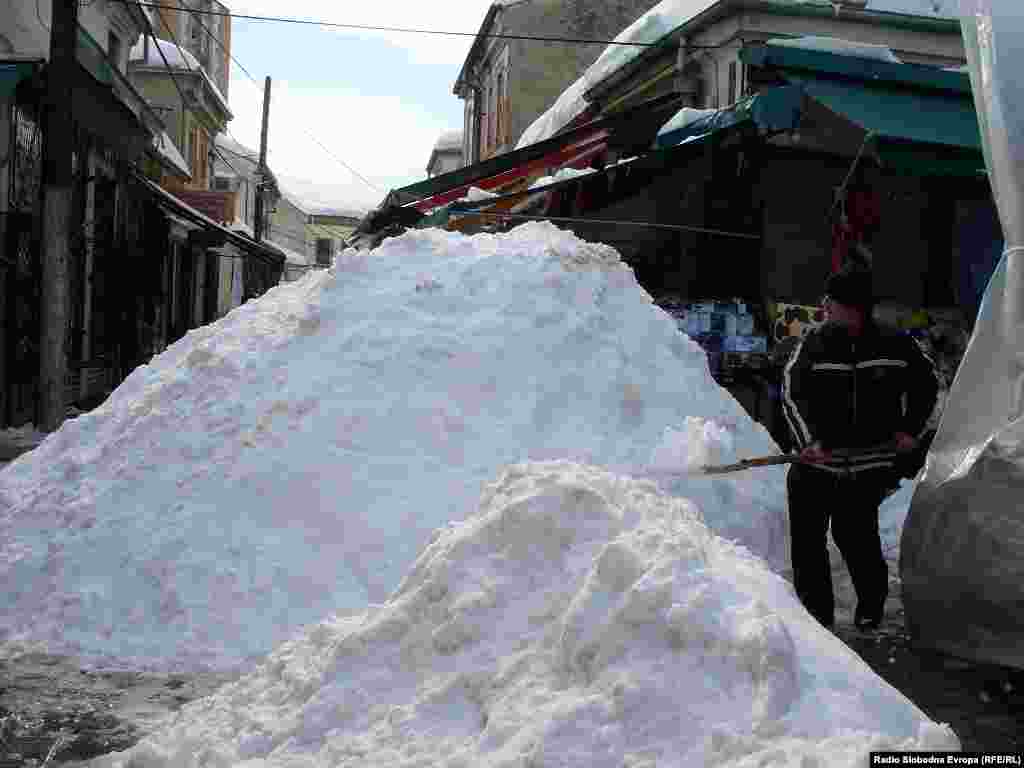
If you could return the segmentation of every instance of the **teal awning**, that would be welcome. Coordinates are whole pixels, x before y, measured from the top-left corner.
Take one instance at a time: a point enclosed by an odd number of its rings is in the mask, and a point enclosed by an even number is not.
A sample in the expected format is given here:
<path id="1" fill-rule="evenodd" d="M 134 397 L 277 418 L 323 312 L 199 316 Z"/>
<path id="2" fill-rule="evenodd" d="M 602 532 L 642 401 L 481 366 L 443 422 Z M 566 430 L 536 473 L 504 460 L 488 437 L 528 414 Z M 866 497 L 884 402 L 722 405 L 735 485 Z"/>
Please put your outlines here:
<path id="1" fill-rule="evenodd" d="M 800 122 L 803 94 L 798 86 L 782 86 L 766 89 L 727 108 L 708 112 L 681 127 L 668 130 L 662 129 L 655 141 L 654 148 L 666 148 L 697 140 L 746 122 L 754 123 L 763 135 L 786 130 L 795 130 Z"/>
<path id="2" fill-rule="evenodd" d="M 839 80 L 794 75 L 786 73 L 786 79 L 802 88 L 810 97 L 864 129 L 882 138 L 949 146 L 981 151 L 981 140 L 974 105 L 970 95 L 933 90 L 899 89 Z"/>
<path id="3" fill-rule="evenodd" d="M 0 62 L 0 100 L 4 101 L 9 100 L 18 84 L 23 80 L 32 76 L 40 63 L 33 61 L 20 61 L 16 62 Z"/>

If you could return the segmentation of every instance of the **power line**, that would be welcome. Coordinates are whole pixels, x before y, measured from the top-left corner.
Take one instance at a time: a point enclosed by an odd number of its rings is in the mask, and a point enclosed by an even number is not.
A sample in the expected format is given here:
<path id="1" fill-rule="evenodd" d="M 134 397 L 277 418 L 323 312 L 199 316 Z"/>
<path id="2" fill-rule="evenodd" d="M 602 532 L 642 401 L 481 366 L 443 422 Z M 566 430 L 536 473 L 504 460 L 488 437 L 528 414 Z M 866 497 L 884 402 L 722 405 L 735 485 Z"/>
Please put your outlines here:
<path id="1" fill-rule="evenodd" d="M 476 37 L 576 44 L 614 45 L 638 47 L 671 47 L 663 42 L 641 42 L 595 39 L 554 37 L 545 36 L 463 32 L 387 26 L 353 24 L 320 20 L 309 20 L 281 17 L 241 14 L 223 11 L 189 9 L 190 13 L 214 16 L 221 16 L 247 20 L 272 22 L 367 31 L 375 31 L 463 37 Z M 159 9 L 179 10 L 176 6 L 171 6 L 150 2 L 137 2 L 141 6 Z M 716 45 L 710 46 L 689 45 L 694 49 L 722 47 Z M 120 2 L 128 2 L 133 0 L 116 0 Z"/>
<path id="2" fill-rule="evenodd" d="M 554 222 L 622 226 L 632 226 L 692 232 L 736 238 L 758 240 L 762 239 L 760 235 L 749 233 L 734 232 L 694 226 L 630 220 L 611 220 L 575 217 L 564 217 L 518 214 L 490 211 L 452 211 L 453 214 L 461 216 L 489 216 L 523 220 L 544 220 Z"/>
<path id="3" fill-rule="evenodd" d="M 246 75 L 260 93 L 261 104 L 262 108 L 263 91 L 258 81 L 208 28 L 201 20 L 195 20 L 203 30 L 221 49 Z M 384 192 L 384 190 L 370 181 L 342 159 L 336 155 L 303 127 L 303 131 L 310 140 L 319 145 L 321 149 L 369 187 L 379 192 Z M 179 5 L 173 10 L 182 10 L 197 14 L 202 12 L 189 9 L 181 5 L 179 0 Z M 148 5 L 140 2 L 139 5 Z M 155 6 L 159 8 L 168 6 Z"/>

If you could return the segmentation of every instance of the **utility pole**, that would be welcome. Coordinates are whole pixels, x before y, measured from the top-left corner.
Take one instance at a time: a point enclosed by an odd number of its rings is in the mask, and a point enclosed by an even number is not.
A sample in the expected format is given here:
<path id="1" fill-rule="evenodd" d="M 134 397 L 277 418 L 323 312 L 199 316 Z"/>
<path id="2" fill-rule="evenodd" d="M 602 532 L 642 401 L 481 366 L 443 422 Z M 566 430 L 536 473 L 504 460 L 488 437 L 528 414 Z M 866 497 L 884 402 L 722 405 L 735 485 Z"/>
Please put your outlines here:
<path id="1" fill-rule="evenodd" d="M 265 79 L 265 88 L 263 106 L 261 141 L 258 172 L 259 176 L 255 206 L 255 220 L 254 232 L 256 241 L 261 243 L 264 229 L 264 203 L 265 181 L 267 174 L 266 164 L 268 129 L 269 111 L 271 88 L 271 79 L 268 75 Z"/>
<path id="2" fill-rule="evenodd" d="M 67 367 L 67 351 L 66 346 L 69 292 L 69 223 L 71 219 L 72 181 L 73 118 L 71 102 L 75 71 L 78 18 L 78 0 L 53 0 L 52 7 L 50 54 L 43 125 L 43 207 L 41 251 L 42 273 L 42 303 L 40 315 L 40 393 L 38 418 L 41 430 L 49 432 L 58 428 L 65 418 L 65 383 Z"/>

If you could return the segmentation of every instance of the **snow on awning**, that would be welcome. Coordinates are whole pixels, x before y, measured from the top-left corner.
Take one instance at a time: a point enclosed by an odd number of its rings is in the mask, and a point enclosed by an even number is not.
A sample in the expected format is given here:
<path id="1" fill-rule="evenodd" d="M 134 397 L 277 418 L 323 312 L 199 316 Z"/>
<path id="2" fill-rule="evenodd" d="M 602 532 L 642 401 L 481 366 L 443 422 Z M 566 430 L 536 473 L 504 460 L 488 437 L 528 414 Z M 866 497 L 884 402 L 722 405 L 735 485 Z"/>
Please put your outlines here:
<path id="1" fill-rule="evenodd" d="M 172 170 L 178 173 L 186 179 L 192 179 L 191 171 L 186 161 L 171 139 L 166 132 L 162 132 L 159 136 L 154 137 L 154 146 L 162 162 Z"/>

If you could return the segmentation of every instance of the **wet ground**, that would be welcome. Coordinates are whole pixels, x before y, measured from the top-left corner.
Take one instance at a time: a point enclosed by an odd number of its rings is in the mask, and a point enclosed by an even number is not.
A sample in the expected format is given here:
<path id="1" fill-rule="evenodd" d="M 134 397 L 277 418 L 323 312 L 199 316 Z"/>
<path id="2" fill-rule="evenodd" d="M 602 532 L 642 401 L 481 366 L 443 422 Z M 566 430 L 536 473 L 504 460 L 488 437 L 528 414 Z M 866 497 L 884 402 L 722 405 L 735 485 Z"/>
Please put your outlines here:
<path id="1" fill-rule="evenodd" d="M 128 748 L 171 716 L 187 702 L 209 694 L 233 676 L 224 674 L 164 675 L 133 672 L 93 672 L 81 670 L 72 658 L 30 654 L 7 661 L 0 661 L 0 768 L 22 768 L 44 765 L 49 756 L 49 766 L 70 766 L 100 755 Z"/>
<path id="2" fill-rule="evenodd" d="M 904 628 L 901 614 L 889 616 L 878 633 L 859 633 L 847 624 L 839 626 L 836 632 L 876 673 L 913 702 L 934 721 L 948 723 L 957 735 L 965 752 L 996 751 L 1024 752 L 1024 671 L 963 660 L 914 646 Z"/>

